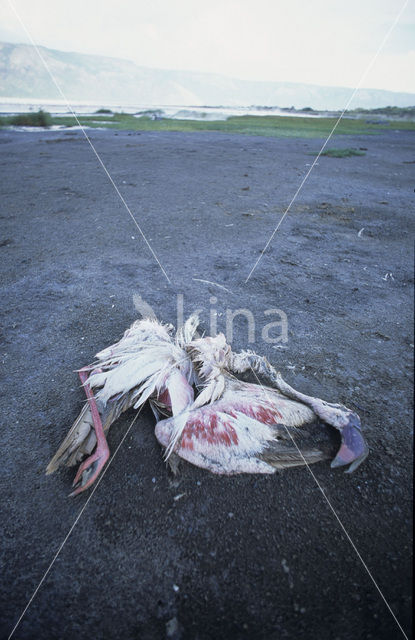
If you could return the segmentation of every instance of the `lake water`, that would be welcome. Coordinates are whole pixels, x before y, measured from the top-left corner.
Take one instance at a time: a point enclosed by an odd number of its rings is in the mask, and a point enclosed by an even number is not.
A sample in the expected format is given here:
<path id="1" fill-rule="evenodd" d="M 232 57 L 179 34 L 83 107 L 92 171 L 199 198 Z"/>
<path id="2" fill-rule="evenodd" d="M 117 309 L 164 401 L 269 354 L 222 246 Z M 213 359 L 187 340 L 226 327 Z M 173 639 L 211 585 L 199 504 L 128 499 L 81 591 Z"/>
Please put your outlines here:
<path id="1" fill-rule="evenodd" d="M 71 107 L 77 115 L 87 115 L 94 114 L 97 110 L 105 108 L 115 112 L 122 112 L 139 116 L 151 112 L 154 117 L 164 117 L 176 119 L 209 120 L 225 120 L 231 116 L 253 115 L 260 116 L 272 115 L 298 117 L 320 117 L 325 114 L 305 112 L 298 112 L 270 107 L 228 107 L 165 105 L 122 105 L 93 103 L 71 103 Z M 0 114 L 15 114 L 42 109 L 56 115 L 68 115 L 70 111 L 66 102 L 38 99 L 0 98 Z"/>

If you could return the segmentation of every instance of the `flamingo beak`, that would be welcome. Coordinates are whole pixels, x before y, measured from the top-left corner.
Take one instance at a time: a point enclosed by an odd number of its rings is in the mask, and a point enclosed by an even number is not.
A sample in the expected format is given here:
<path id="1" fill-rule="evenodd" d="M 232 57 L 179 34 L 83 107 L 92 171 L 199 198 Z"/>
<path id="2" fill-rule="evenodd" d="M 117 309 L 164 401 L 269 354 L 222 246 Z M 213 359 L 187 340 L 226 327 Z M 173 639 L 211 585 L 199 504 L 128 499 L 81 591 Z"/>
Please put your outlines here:
<path id="1" fill-rule="evenodd" d="M 359 417 L 355 413 L 351 413 L 348 423 L 341 431 L 341 446 L 335 458 L 330 465 L 334 468 L 351 464 L 345 473 L 352 473 L 365 459 L 369 453 L 369 449 L 361 431 L 361 425 Z"/>

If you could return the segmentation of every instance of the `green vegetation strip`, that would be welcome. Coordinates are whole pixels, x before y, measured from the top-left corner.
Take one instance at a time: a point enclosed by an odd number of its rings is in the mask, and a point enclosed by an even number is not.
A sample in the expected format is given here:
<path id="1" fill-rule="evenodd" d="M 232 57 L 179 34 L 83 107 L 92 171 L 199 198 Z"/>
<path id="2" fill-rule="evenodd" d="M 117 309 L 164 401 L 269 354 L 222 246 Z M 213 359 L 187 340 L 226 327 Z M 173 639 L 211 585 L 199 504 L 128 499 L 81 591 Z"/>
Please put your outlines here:
<path id="1" fill-rule="evenodd" d="M 180 120 L 167 118 L 155 119 L 148 116 L 137 117 L 133 115 L 121 113 L 115 113 L 109 116 L 101 112 L 93 115 L 83 116 L 78 116 L 79 122 L 84 126 L 94 128 L 102 127 L 119 130 L 142 131 L 174 131 L 178 132 L 211 131 L 273 137 L 305 137 L 310 138 L 327 137 L 338 119 L 334 117 L 311 118 L 307 117 L 277 116 L 253 116 L 249 115 L 229 117 L 227 120 L 213 121 Z M 335 133 L 345 135 L 374 134 L 383 130 L 415 130 L 415 121 L 401 120 L 373 122 L 362 119 L 343 118 L 337 127 Z M 38 113 L 20 114 L 22 115 L 0 117 L 0 126 L 40 126 L 61 125 L 69 127 L 78 124 L 73 116 L 54 117 L 40 110 Z"/>
<path id="2" fill-rule="evenodd" d="M 15 126 L 24 126 L 47 127 L 53 125 L 53 119 L 49 113 L 40 110 L 40 111 L 33 113 L 29 113 L 12 116 L 0 117 L 0 126 L 14 125 Z"/>
<path id="3" fill-rule="evenodd" d="M 330 148 L 321 153 L 322 156 L 326 156 L 336 158 L 342 158 L 356 156 L 364 156 L 365 154 L 364 150 L 360 150 L 353 148 Z"/>

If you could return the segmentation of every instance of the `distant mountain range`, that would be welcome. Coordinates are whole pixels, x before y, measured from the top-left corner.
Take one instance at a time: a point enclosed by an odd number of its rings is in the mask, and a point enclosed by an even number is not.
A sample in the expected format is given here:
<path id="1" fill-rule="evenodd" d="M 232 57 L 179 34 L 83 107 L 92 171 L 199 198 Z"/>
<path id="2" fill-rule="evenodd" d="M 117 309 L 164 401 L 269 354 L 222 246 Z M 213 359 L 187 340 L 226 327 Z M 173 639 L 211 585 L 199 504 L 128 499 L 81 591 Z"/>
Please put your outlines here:
<path id="1" fill-rule="evenodd" d="M 127 60 L 100 56 L 66 52 L 39 47 L 46 62 L 66 97 L 69 101 L 124 105 L 182 105 L 205 106 L 213 105 L 244 106 L 254 105 L 322 109 L 343 109 L 353 91 L 349 88 L 331 87 L 285 82 L 257 82 L 230 78 L 216 74 L 145 68 Z M 62 99 L 33 46 L 24 44 L 0 43 L 0 96 L 9 98 Z M 406 107 L 415 105 L 415 94 L 360 88 L 350 108 L 374 108 L 388 106 Z"/>

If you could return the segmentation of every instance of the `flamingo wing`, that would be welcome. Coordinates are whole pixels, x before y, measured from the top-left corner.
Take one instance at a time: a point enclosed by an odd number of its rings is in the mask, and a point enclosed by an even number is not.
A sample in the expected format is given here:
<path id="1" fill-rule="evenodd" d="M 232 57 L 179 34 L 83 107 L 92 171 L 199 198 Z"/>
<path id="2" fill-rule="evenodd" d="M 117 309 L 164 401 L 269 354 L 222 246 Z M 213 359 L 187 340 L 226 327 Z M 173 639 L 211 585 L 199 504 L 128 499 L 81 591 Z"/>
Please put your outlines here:
<path id="1" fill-rule="evenodd" d="M 313 463 L 328 457 L 331 453 L 330 434 L 307 407 L 268 392 L 266 399 L 260 392 L 259 387 L 254 389 L 255 385 L 246 385 L 242 393 L 225 394 L 220 400 L 198 408 L 188 409 L 178 415 L 157 423 L 155 432 L 158 440 L 167 450 L 168 457 L 172 452 L 193 464 L 219 474 L 252 473 L 273 473 L 276 469 Z"/>

